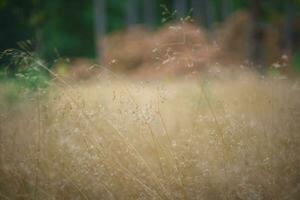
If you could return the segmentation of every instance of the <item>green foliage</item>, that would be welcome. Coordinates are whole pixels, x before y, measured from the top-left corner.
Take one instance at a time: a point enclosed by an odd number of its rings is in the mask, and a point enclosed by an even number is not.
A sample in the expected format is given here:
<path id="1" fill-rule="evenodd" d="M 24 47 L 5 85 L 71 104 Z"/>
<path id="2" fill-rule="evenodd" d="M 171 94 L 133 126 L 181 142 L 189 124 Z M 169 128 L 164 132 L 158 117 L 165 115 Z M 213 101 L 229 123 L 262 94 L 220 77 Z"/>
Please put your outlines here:
<path id="1" fill-rule="evenodd" d="M 268 71 L 268 76 L 273 77 L 271 78 L 276 78 L 280 77 L 281 73 L 280 72 L 277 68 L 271 67 Z"/>
<path id="2" fill-rule="evenodd" d="M 19 101 L 20 103 L 20 98 L 21 88 L 13 81 L 8 81 L 10 82 L 2 83 L 1 85 L 3 92 L 1 95 L 1 101 L 4 106 L 6 106 L 10 107 L 16 105 Z"/>
<path id="3" fill-rule="evenodd" d="M 42 9 L 44 10 L 46 21 L 42 28 L 43 46 L 44 57 L 50 60 L 61 56 L 74 57 L 78 57 L 82 56 L 87 57 L 92 57 L 94 53 L 93 18 L 93 8 L 92 1 L 81 0 L 68 2 L 64 1 L 55 0 L 51 1 L 46 1 Z"/>
<path id="4" fill-rule="evenodd" d="M 39 67 L 41 66 L 36 66 L 38 65 L 32 63 L 32 65 L 28 66 L 24 69 L 21 70 L 15 75 L 17 79 L 17 84 L 22 87 L 28 89 L 32 91 L 36 91 L 38 89 L 44 89 L 48 87 L 49 83 L 49 76 L 45 73 L 46 72 Z"/>
<path id="5" fill-rule="evenodd" d="M 50 77 L 45 68 L 44 69 L 45 65 L 42 60 L 38 58 L 32 53 L 27 51 L 15 50 L 11 49 L 3 52 L 0 56 L 6 55 L 10 60 L 10 64 L 18 66 L 16 72 L 12 75 L 11 75 L 7 65 L 3 70 L 0 71 L 0 108 L 12 107 L 17 105 L 24 100 L 24 94 L 27 94 L 29 97 L 35 94 L 39 94 L 38 90 L 39 91 L 43 91 L 43 93 L 47 93 L 49 86 L 51 82 Z"/>
<path id="6" fill-rule="evenodd" d="M 107 19 L 108 21 L 107 26 L 108 32 L 113 32 L 118 31 L 125 27 L 125 20 L 124 22 L 125 17 L 125 13 L 126 1 L 112 0 L 108 1 L 107 2 Z"/>
<path id="7" fill-rule="evenodd" d="M 160 5 L 160 6 L 162 10 L 162 17 L 161 21 L 162 23 L 166 23 L 172 20 L 176 17 L 176 11 L 173 11 L 169 9 L 166 5 Z"/>
<path id="8" fill-rule="evenodd" d="M 48 87 L 49 83 L 49 76 L 45 68 L 46 66 L 41 59 L 37 57 L 37 55 L 30 51 L 26 49 L 28 44 L 25 42 L 20 44 L 20 45 L 24 50 L 13 49 L 9 49 L 5 51 L 0 54 L 0 60 L 2 57 L 6 57 L 9 59 L 9 63 L 5 69 L 0 74 L 1 80 L 8 80 L 12 78 L 17 86 L 23 89 L 27 89 L 31 91 L 35 91 L 39 89 L 44 89 Z M 13 76 L 9 76 L 8 70 L 5 70 L 11 66 L 16 66 L 16 70 Z"/>
<path id="9" fill-rule="evenodd" d="M 294 61 L 294 63 L 293 63 L 295 66 L 297 71 L 300 73 L 300 51 L 298 51 L 295 56 Z"/>
<path id="10" fill-rule="evenodd" d="M 7 3 L 6 0 L 0 0 L 0 9 L 4 7 L 6 4 Z"/>
<path id="11" fill-rule="evenodd" d="M 0 66 L 0 81 L 5 80 L 8 76 L 8 72 L 7 68 Z"/>

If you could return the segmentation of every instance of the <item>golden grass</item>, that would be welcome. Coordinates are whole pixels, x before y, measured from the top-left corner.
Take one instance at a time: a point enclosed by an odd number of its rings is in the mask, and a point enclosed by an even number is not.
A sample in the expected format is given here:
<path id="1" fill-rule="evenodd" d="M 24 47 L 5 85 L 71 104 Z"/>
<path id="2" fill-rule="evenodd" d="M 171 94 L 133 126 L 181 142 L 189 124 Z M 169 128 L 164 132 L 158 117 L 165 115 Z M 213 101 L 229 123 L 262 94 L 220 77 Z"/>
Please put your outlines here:
<path id="1" fill-rule="evenodd" d="M 272 78 L 261 79 L 251 75 L 242 75 L 233 78 L 219 80 L 205 78 L 189 80 L 155 81 L 143 82 L 112 79 L 72 86 L 53 86 L 47 94 L 40 92 L 20 95 L 26 100 L 13 107 L 4 109 L 4 103 L 1 103 L 0 129 L 0 154 L 1 158 L 0 169 L 0 199 L 171 199 L 300 199 L 300 86 L 297 80 L 283 80 Z"/>

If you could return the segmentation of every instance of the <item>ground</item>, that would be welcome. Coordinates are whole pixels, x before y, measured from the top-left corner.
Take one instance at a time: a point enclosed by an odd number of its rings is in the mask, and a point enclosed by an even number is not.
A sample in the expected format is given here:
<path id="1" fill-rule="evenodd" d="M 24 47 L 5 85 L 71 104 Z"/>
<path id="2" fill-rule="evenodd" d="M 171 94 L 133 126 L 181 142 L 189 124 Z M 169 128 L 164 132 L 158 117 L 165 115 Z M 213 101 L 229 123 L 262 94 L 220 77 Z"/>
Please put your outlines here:
<path id="1" fill-rule="evenodd" d="M 58 80 L 53 81 L 49 87 L 33 92 L 23 90 L 17 94 L 19 100 L 11 105 L 3 99 L 11 89 L 6 85 L 1 87 L 1 106 L 0 131 L 1 141 L 0 190 L 1 199 L 298 199 L 300 195 L 300 136 L 299 81 L 270 76 L 264 78 L 254 73 L 246 72 L 229 77 L 206 76 L 145 81 L 129 80 L 115 76 L 107 75 L 95 80 L 82 83 L 62 83 Z"/>

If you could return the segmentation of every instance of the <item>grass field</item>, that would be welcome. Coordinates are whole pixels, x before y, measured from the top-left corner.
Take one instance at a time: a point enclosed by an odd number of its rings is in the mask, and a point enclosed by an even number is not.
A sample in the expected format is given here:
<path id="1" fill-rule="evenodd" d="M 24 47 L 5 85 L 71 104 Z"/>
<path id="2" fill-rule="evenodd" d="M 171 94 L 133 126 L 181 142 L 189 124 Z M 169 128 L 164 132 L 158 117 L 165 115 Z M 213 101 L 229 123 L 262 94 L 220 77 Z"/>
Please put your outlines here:
<path id="1" fill-rule="evenodd" d="M 1 105 L 0 120 L 0 199 L 165 199 L 203 199 L 207 200 L 228 199 L 254 200 L 259 199 L 300 199 L 300 82 L 296 80 L 281 79 L 275 77 L 261 78 L 251 73 L 245 73 L 226 78 L 207 77 L 152 81 L 137 81 L 108 77 L 80 84 L 63 84 L 59 81 L 53 82 L 49 88 L 32 92 L 21 90 L 11 92 L 13 85 L 3 83 L 0 90 Z"/>

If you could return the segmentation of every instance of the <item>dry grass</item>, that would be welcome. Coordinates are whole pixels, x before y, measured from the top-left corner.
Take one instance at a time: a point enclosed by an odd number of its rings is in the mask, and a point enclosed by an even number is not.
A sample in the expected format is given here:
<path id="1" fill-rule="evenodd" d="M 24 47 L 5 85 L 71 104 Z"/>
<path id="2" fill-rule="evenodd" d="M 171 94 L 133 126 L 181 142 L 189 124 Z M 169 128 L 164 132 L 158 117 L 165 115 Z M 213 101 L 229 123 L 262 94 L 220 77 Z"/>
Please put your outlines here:
<path id="1" fill-rule="evenodd" d="M 49 93 L 39 92 L 19 95 L 25 100 L 10 108 L 1 103 L 0 130 L 0 154 L 1 158 L 0 171 L 0 199 L 171 199 L 283 199 L 300 199 L 300 94 L 300 86 L 297 80 L 284 80 L 272 78 L 261 79 L 253 75 L 246 74 L 225 79 L 203 78 L 191 80 L 178 80 L 142 82 L 105 78 L 101 81 L 71 86 L 61 86 L 57 84 L 51 87 Z"/>

